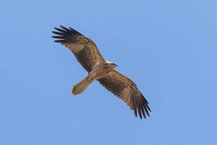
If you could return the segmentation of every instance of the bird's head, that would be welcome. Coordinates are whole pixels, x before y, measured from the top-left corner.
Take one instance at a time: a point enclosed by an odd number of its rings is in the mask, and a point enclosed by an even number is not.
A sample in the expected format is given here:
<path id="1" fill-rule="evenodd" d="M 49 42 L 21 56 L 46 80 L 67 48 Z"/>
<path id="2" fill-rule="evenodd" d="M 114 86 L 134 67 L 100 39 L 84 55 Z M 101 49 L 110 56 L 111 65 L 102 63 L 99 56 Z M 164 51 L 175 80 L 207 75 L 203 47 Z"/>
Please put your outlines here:
<path id="1" fill-rule="evenodd" d="M 114 66 L 114 68 L 119 66 L 115 63 L 111 63 L 112 66 Z"/>
<path id="2" fill-rule="evenodd" d="M 107 61 L 106 60 L 107 64 L 108 64 L 114 68 L 119 66 L 116 64 L 117 63 Z"/>

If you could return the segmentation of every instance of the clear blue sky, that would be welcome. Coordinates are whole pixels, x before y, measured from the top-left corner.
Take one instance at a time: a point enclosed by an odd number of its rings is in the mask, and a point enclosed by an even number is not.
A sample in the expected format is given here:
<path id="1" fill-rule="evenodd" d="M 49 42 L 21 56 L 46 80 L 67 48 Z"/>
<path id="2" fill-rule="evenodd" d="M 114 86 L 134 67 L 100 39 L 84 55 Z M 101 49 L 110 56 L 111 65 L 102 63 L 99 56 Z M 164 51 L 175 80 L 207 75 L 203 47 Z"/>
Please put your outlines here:
<path id="1" fill-rule="evenodd" d="M 55 0 L 45 1 L 41 0 L 35 1 L 2 1 L 0 7 L 0 38 L 1 42 L 0 53 L 0 145 L 107 145 L 206 145 L 217 145 L 217 121 L 217 28 L 217 0 L 152 0 L 118 1 L 114 0 L 106 1 L 99 0 L 83 1 L 65 0 L 59 1 Z M 107 60 L 116 62 L 119 66 L 117 70 L 134 80 L 137 85 L 148 100 L 152 110 L 151 117 L 145 120 L 135 118 L 133 112 L 119 99 L 106 90 L 97 82 L 93 83 L 83 94 L 76 96 L 71 95 L 71 87 L 87 75 L 85 71 L 79 64 L 69 50 L 62 46 L 54 43 L 51 37 L 53 28 L 60 25 L 70 26 L 84 34 L 96 42 L 102 54 Z"/>

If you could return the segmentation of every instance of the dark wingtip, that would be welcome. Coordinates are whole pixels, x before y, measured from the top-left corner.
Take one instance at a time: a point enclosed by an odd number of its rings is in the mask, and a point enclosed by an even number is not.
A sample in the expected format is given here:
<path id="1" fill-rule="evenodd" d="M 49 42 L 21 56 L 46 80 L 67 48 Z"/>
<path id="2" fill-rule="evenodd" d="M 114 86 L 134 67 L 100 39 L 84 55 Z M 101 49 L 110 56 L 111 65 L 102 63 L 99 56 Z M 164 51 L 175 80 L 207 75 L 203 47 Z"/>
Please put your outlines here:
<path id="1" fill-rule="evenodd" d="M 141 93 L 140 97 L 137 97 L 137 100 L 136 97 L 132 97 L 132 103 L 134 107 L 133 109 L 134 111 L 135 117 L 137 117 L 137 112 L 139 115 L 140 119 L 144 119 L 142 118 L 146 119 L 148 115 L 149 118 L 150 116 L 151 109 L 149 107 L 148 102 Z M 139 98 L 141 99 L 138 99 Z"/>
<path id="2" fill-rule="evenodd" d="M 54 29 L 58 31 L 60 34 L 60 32 L 65 33 L 67 32 L 62 29 L 54 27 Z"/>
<path id="3" fill-rule="evenodd" d="M 137 108 L 139 113 L 140 119 L 142 119 L 142 117 L 141 108 L 139 107 Z"/>
<path id="4" fill-rule="evenodd" d="M 67 28 L 61 25 L 59 26 L 66 31 L 70 32 L 71 31 Z"/>
<path id="5" fill-rule="evenodd" d="M 62 36 L 52 36 L 52 38 L 56 38 L 63 39 L 66 37 Z"/>
<path id="6" fill-rule="evenodd" d="M 135 107 L 134 112 L 134 113 L 137 118 L 137 111 Z"/>
<path id="7" fill-rule="evenodd" d="M 60 24 L 60 28 L 55 27 L 53 28 L 57 31 L 52 31 L 53 34 L 56 34 L 56 36 L 52 36 L 52 38 L 58 39 L 53 42 L 61 43 L 75 43 L 77 40 L 77 36 L 82 35 L 82 34 L 71 28 L 72 27 L 67 28 L 61 25 Z"/>
<path id="8" fill-rule="evenodd" d="M 148 105 L 147 103 L 146 105 L 145 105 L 147 109 L 151 112 L 151 110 Z"/>
<path id="9" fill-rule="evenodd" d="M 52 33 L 59 35 L 64 35 L 64 33 L 56 32 L 57 31 L 52 31 Z"/>
<path id="10" fill-rule="evenodd" d="M 63 43 L 65 41 L 63 40 L 54 40 L 54 42 L 59 43 Z"/>
<path id="11" fill-rule="evenodd" d="M 146 114 L 145 116 L 144 108 L 141 109 L 142 111 L 143 116 L 146 120 Z"/>

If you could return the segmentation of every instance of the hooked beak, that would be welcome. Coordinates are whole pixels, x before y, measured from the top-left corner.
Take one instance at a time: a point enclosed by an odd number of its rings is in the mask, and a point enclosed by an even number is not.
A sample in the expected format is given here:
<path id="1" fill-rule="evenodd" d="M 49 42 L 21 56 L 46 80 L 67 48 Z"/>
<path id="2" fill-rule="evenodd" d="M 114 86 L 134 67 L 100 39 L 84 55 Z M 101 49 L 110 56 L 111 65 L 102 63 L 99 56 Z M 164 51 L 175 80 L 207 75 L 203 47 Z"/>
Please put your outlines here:
<path id="1" fill-rule="evenodd" d="M 119 65 L 115 64 L 116 67 L 119 67 L 117 66 Z"/>

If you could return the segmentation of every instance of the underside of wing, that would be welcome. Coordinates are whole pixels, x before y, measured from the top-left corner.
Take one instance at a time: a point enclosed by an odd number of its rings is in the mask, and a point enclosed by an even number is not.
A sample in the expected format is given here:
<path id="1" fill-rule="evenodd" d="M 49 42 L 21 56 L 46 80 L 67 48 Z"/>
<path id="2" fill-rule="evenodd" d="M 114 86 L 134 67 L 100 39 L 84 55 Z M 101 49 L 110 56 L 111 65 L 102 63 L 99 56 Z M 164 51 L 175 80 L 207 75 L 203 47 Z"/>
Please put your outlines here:
<path id="1" fill-rule="evenodd" d="M 102 86 L 103 85 L 108 91 L 110 91 L 121 99 L 133 110 L 134 110 L 135 115 L 137 118 L 137 112 L 142 120 L 142 115 L 145 119 L 146 117 L 146 113 L 149 117 L 149 112 L 151 112 L 151 111 L 148 105 L 149 104 L 137 87 L 134 82 L 125 76 L 115 70 L 114 70 L 107 76 L 98 80 Z"/>
<path id="2" fill-rule="evenodd" d="M 103 57 L 101 55 L 95 43 L 90 39 L 86 37 L 72 28 L 71 27 L 67 28 L 63 26 L 59 26 L 62 28 L 53 28 L 57 30 L 52 32 L 57 35 L 55 36 L 51 36 L 56 39 L 55 42 L 60 43 L 66 47 L 71 50 L 71 51 L 75 56 L 81 65 L 89 72 L 90 72 L 95 64 L 104 62 L 105 61 Z"/>

